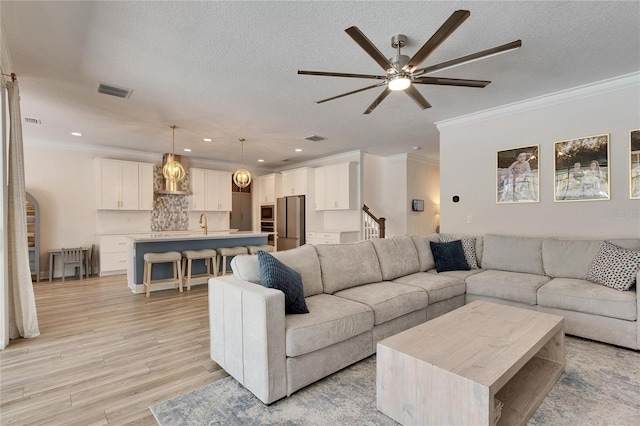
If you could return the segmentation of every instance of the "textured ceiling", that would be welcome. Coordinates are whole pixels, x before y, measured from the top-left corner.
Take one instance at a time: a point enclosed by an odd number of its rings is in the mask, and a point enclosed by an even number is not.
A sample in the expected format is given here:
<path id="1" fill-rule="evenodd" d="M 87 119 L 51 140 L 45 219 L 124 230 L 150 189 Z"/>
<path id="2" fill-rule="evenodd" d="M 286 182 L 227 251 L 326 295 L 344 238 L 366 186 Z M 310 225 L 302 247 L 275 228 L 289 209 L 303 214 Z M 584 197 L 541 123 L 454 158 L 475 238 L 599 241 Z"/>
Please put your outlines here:
<path id="1" fill-rule="evenodd" d="M 257 158 L 265 159 L 264 166 L 274 168 L 293 163 L 358 149 L 384 156 L 416 151 L 435 160 L 439 154 L 439 137 L 434 122 L 640 70 L 640 2 L 538 2 L 446 2 L 40 2 L 3 0 L 0 4 L 2 29 L 11 59 L 11 70 L 19 76 L 23 117 L 41 119 L 41 125 L 24 124 L 25 139 L 58 143 L 96 145 L 155 153 L 171 152 L 171 124 L 176 124 L 176 153 L 196 158 L 240 162 L 239 137 L 245 138 L 244 155 L 247 166 L 257 166 Z M 420 85 L 419 90 L 434 107 L 423 111 L 404 93 L 392 93 L 369 116 L 362 113 L 383 89 L 377 88 L 318 105 L 315 101 L 373 84 L 368 80 L 296 75 L 298 69 L 370 74 L 380 74 L 380 68 L 343 30 L 356 25 L 387 56 L 394 55 L 390 37 L 401 32 L 410 39 L 402 53 L 411 56 L 456 9 L 469 9 L 472 15 L 422 65 L 427 66 L 519 39 L 524 46 L 519 50 L 433 74 L 432 76 L 492 80 L 486 89 Z M 98 81 L 134 90 L 129 99 L 120 99 L 96 93 Z M 315 133 L 327 139 L 313 143 L 303 138 Z M 84 133 L 80 138 L 69 135 L 73 131 Z"/>

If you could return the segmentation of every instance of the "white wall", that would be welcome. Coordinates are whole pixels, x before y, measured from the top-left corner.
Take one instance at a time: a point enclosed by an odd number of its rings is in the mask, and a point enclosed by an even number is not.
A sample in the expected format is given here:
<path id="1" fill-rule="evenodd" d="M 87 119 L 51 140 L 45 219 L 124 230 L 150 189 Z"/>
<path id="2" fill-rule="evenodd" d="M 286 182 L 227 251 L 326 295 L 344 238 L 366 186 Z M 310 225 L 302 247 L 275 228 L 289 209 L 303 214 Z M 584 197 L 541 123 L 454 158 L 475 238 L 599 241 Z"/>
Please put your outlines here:
<path id="1" fill-rule="evenodd" d="M 629 130 L 640 128 L 640 72 L 484 112 L 437 123 L 440 132 L 441 202 L 441 232 L 469 234 L 497 233 L 523 235 L 613 238 L 618 237 L 640 237 L 640 200 L 629 200 Z M 554 142 L 564 140 L 606 133 L 610 135 L 611 200 L 554 203 Z M 540 146 L 540 202 L 521 204 L 496 204 L 496 151 L 537 144 Z M 451 202 L 455 194 L 461 198 L 458 203 Z"/>
<path id="2" fill-rule="evenodd" d="M 437 162 L 414 156 L 409 155 L 407 159 L 407 199 L 406 204 L 408 209 L 407 214 L 407 235 L 422 235 L 435 232 L 439 222 L 439 217 L 440 189 L 440 168 Z M 420 212 L 412 211 L 411 204 L 413 199 L 424 200 L 424 211 Z"/>
<path id="3" fill-rule="evenodd" d="M 405 235 L 419 235 L 434 232 L 437 225 L 435 213 L 439 202 L 439 168 L 438 163 L 420 156 L 404 154 L 388 157 L 381 157 L 370 154 L 366 154 L 364 158 L 364 187 L 363 192 L 364 204 L 368 205 L 372 213 L 378 217 L 386 217 L 386 236 Z M 413 212 L 411 208 L 412 199 L 424 199 L 425 212 Z"/>

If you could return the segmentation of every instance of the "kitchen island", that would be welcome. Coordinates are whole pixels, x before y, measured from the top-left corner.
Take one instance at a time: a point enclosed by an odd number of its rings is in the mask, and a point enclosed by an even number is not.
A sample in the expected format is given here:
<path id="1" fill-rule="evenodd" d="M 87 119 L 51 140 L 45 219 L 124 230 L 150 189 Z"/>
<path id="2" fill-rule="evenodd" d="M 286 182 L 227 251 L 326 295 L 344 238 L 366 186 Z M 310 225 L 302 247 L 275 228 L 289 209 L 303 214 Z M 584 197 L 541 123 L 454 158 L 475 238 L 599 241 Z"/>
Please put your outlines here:
<path id="1" fill-rule="evenodd" d="M 146 234 L 131 235 L 127 260 L 127 279 L 129 288 L 135 293 L 143 293 L 144 254 L 174 251 L 181 252 L 185 250 L 218 249 L 216 248 L 267 244 L 268 233 L 248 231 L 230 232 L 212 231 L 206 235 L 202 233 L 183 233 L 161 232 Z M 153 279 L 166 278 L 173 276 L 172 264 L 153 264 Z M 194 262 L 192 274 L 200 274 L 205 272 L 204 263 Z M 166 289 L 161 286 L 157 286 L 151 291 Z"/>

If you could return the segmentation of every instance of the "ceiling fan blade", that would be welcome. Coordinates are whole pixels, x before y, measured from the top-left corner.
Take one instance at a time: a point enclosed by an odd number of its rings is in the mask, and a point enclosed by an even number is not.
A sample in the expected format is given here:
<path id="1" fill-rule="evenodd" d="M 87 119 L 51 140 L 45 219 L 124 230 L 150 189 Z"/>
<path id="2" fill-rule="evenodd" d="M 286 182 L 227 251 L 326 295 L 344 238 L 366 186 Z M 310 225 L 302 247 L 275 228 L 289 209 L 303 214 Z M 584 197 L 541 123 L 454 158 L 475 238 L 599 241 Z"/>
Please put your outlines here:
<path id="1" fill-rule="evenodd" d="M 386 98 L 391 91 L 388 87 L 387 87 L 369 106 L 365 111 L 363 114 L 369 114 Z"/>
<path id="2" fill-rule="evenodd" d="M 416 53 L 403 68 L 402 71 L 412 72 L 443 42 L 470 16 L 470 12 L 466 10 L 456 10 L 432 36 Z"/>
<path id="3" fill-rule="evenodd" d="M 298 70 L 298 75 L 305 75 L 326 76 L 339 77 L 360 78 L 373 79 L 386 80 L 386 76 L 382 76 L 363 74 L 341 73 L 332 72 L 312 71 Z"/>
<path id="4" fill-rule="evenodd" d="M 506 44 L 488 49 L 458 58 L 438 64 L 427 67 L 414 71 L 413 76 L 421 75 L 437 71 L 440 71 L 486 58 L 509 52 L 520 48 L 522 44 L 521 40 L 517 40 Z"/>
<path id="5" fill-rule="evenodd" d="M 442 85 L 455 86 L 474 87 L 483 88 L 492 82 L 491 81 L 479 80 L 456 79 L 450 78 L 425 77 L 416 78 L 411 81 L 414 83 L 421 84 Z"/>
<path id="6" fill-rule="evenodd" d="M 392 68 L 392 66 L 388 59 L 380 52 L 377 48 L 355 25 L 351 27 L 346 29 L 345 32 L 364 50 L 386 71 L 388 68 Z"/>
<path id="7" fill-rule="evenodd" d="M 429 103 L 413 85 L 412 85 L 405 89 L 405 93 L 415 101 L 423 110 L 432 107 Z"/>
<path id="8" fill-rule="evenodd" d="M 356 90 L 338 95 L 333 97 L 322 100 L 315 102 L 319 104 L 346 96 L 361 92 L 367 90 L 385 85 L 386 85 L 386 81 L 381 83 L 380 83 L 370 86 Z"/>

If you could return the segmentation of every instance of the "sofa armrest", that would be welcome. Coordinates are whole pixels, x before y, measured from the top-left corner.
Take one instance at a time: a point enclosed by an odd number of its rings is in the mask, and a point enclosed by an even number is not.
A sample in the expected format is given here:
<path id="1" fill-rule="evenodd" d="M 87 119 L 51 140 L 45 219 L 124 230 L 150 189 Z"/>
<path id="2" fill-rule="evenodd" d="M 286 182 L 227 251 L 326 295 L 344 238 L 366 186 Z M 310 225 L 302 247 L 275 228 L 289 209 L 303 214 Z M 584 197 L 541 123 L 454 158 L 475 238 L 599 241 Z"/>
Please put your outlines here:
<path id="1" fill-rule="evenodd" d="M 263 287 L 259 285 L 238 279 L 234 276 L 215 277 L 209 280 L 209 302 L 211 358 L 262 401 L 268 404 L 286 396 L 287 390 L 285 340 L 285 318 L 284 295 L 281 291 Z"/>

